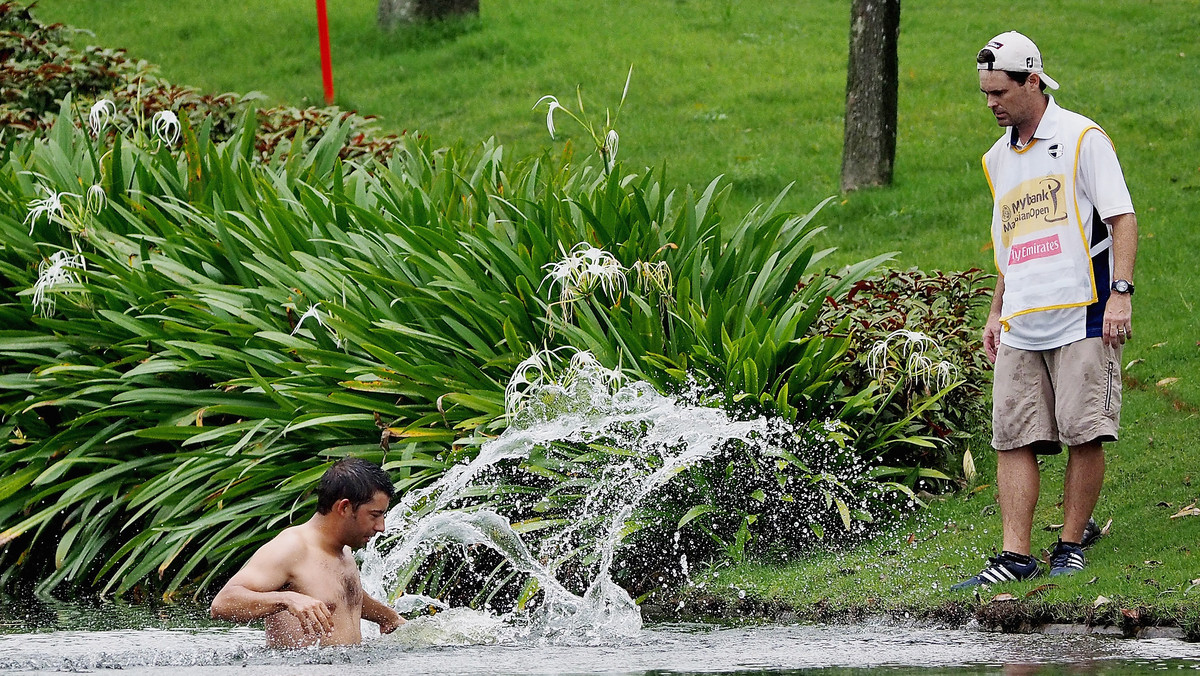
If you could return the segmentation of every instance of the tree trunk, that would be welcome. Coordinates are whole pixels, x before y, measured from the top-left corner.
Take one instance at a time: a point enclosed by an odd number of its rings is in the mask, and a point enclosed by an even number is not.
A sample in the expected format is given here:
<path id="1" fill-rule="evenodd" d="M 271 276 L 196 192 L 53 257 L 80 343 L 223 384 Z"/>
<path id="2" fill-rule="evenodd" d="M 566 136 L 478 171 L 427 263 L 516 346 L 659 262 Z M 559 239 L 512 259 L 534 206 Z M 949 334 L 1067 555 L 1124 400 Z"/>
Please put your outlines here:
<path id="1" fill-rule="evenodd" d="M 401 23 L 413 23 L 423 21 L 443 19 L 454 16 L 479 13 L 479 0 L 380 0 L 377 15 L 379 26 L 389 30 Z"/>
<path id="2" fill-rule="evenodd" d="M 891 185 L 895 155 L 898 93 L 898 42 L 901 0 L 853 0 L 852 5 L 841 187 L 844 192 L 867 186 Z"/>

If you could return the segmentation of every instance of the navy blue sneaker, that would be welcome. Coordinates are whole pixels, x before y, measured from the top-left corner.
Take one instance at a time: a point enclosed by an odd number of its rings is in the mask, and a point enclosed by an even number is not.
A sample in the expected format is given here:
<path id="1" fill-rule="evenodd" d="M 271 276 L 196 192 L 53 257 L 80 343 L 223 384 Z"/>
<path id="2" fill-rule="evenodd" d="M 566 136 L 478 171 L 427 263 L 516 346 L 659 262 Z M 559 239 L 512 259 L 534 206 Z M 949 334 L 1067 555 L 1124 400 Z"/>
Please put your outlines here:
<path id="1" fill-rule="evenodd" d="M 1036 558 L 1007 551 L 1003 551 L 999 556 L 989 557 L 989 563 L 980 573 L 951 587 L 952 590 L 961 590 L 983 585 L 989 585 L 1029 579 L 1037 576 L 1040 572 L 1040 567 Z"/>
<path id="2" fill-rule="evenodd" d="M 1051 551 L 1050 560 L 1050 577 L 1072 575 L 1085 567 L 1086 563 L 1081 544 L 1066 542 L 1059 540 Z"/>
<path id="3" fill-rule="evenodd" d="M 1085 549 L 1091 546 L 1098 539 L 1105 534 L 1092 517 L 1090 517 L 1085 527 L 1081 540 L 1081 547 Z"/>

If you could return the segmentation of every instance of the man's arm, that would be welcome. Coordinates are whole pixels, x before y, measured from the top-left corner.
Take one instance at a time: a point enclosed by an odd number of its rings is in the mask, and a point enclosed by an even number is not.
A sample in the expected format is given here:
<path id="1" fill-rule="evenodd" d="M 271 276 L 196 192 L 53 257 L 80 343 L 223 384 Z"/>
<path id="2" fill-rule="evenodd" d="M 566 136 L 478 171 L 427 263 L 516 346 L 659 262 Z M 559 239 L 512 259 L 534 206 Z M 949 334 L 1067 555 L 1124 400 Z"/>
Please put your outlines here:
<path id="1" fill-rule="evenodd" d="M 291 564 L 303 555 L 302 543 L 296 538 L 284 533 L 259 549 L 239 572 L 232 577 L 214 598 L 210 610 L 211 618 L 243 623 L 285 611 L 296 617 L 305 633 L 312 635 L 328 634 L 333 628 L 332 615 L 324 602 L 297 592 L 280 590 L 290 580 Z"/>
<path id="2" fill-rule="evenodd" d="M 392 608 L 364 593 L 361 617 L 379 625 L 381 634 L 389 634 L 406 621 Z"/>
<path id="3" fill-rule="evenodd" d="M 986 356 L 991 363 L 995 363 L 999 345 L 999 340 L 1001 329 L 1000 318 L 1002 314 L 1002 303 L 1004 291 L 1004 274 L 998 274 L 991 304 L 983 333 L 983 342 Z"/>
<path id="4" fill-rule="evenodd" d="M 1135 214 L 1127 213 L 1111 217 L 1106 221 L 1112 229 L 1113 271 L 1113 280 L 1122 279 L 1132 282 L 1138 244 L 1138 227 Z M 1132 335 L 1132 318 L 1131 295 L 1112 292 L 1109 296 L 1105 309 L 1103 321 L 1103 340 L 1105 344 L 1113 347 L 1121 345 Z"/>

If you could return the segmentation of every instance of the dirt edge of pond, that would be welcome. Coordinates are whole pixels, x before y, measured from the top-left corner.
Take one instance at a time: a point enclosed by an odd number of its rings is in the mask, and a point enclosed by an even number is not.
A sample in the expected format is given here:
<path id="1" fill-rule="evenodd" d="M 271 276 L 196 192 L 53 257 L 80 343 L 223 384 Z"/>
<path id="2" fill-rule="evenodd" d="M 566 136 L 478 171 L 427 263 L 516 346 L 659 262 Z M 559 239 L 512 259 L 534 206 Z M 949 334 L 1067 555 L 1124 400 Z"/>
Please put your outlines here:
<path id="1" fill-rule="evenodd" d="M 778 601 L 747 598 L 732 599 L 715 596 L 689 596 L 649 601 L 641 605 L 643 617 L 649 621 L 766 621 L 784 623 L 858 624 L 876 622 L 958 628 L 973 626 L 982 630 L 1010 633 L 1092 634 L 1129 638 L 1173 638 L 1200 643 L 1200 620 L 1194 617 L 1182 618 L 1157 612 L 1153 607 L 1114 608 L 1042 603 L 1019 599 L 984 602 L 974 600 L 948 601 L 932 606 L 906 606 L 884 607 L 874 603 L 844 606 L 825 600 L 812 604 L 797 606 Z"/>

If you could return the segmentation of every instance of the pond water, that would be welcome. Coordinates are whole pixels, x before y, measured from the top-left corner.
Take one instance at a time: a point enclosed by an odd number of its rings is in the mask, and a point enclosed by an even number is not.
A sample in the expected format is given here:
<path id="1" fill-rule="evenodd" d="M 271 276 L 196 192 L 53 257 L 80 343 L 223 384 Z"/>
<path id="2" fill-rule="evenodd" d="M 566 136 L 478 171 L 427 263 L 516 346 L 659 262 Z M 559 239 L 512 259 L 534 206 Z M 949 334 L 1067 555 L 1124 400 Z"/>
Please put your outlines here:
<path id="1" fill-rule="evenodd" d="M 337 674 L 341 676 L 451 674 L 839 674 L 860 672 L 974 674 L 1119 674 L 1170 671 L 1200 672 L 1200 644 L 1171 639 L 1132 640 L 1092 635 L 1008 635 L 969 630 L 875 624 L 858 626 L 667 624 L 650 625 L 631 635 L 607 636 L 584 632 L 559 635 L 518 631 L 497 617 L 463 609 L 417 618 L 390 636 L 369 638 L 362 646 L 284 651 L 266 650 L 262 628 L 216 626 L 203 617 L 203 608 L 181 606 L 159 609 L 108 603 L 91 605 L 44 602 L 17 604 L 0 604 L 0 673 L 95 672 L 118 670 L 126 674 Z"/>
<path id="2" fill-rule="evenodd" d="M 262 628 L 215 625 L 201 606 L 183 604 L 161 607 L 106 603 L 64 603 L 46 599 L 0 600 L 0 673 L 121 671 L 128 674 L 335 674 L 339 676 L 451 674 L 833 674 L 883 671 L 891 673 L 1120 674 L 1177 670 L 1200 671 L 1200 645 L 1172 639 L 1127 640 L 1091 635 L 1002 635 L 969 630 L 875 624 L 853 626 L 673 624 L 643 625 L 640 609 L 610 575 L 626 523 L 635 509 L 686 467 L 713 456 L 723 444 L 733 439 L 752 447 L 770 430 L 767 420 L 734 421 L 716 409 L 699 407 L 657 394 L 643 384 L 619 385 L 619 374 L 603 371 L 589 355 L 572 355 L 570 376 L 525 396 L 554 410 L 535 416 L 485 444 L 472 462 L 457 465 L 431 486 L 406 494 L 388 515 L 388 532 L 361 551 L 363 588 L 375 598 L 393 598 L 392 590 L 407 588 L 400 572 L 416 570 L 408 562 L 431 551 L 428 543 L 449 543 L 466 548 L 487 547 L 503 555 L 514 570 L 537 579 L 543 595 L 531 612 L 494 615 L 459 607 L 415 618 L 389 636 L 368 636 L 361 646 L 277 651 L 266 649 Z M 578 560 L 597 561 L 582 595 L 559 582 L 555 563 L 569 560 L 544 542 L 522 538 L 505 515 L 485 509 L 454 509 L 465 495 L 489 495 L 487 473 L 504 461 L 527 458 L 532 450 L 559 440 L 587 444 L 616 437 L 623 452 L 610 475 L 600 475 L 550 544 L 588 545 L 590 556 L 572 555 Z M 522 383 L 538 385 L 549 366 L 528 361 L 517 371 Z M 427 608 L 433 599 L 420 597 L 416 606 Z M 689 571 L 686 556 L 679 558 L 684 575 Z M 582 530 L 581 524 L 598 524 L 593 532 Z"/>

